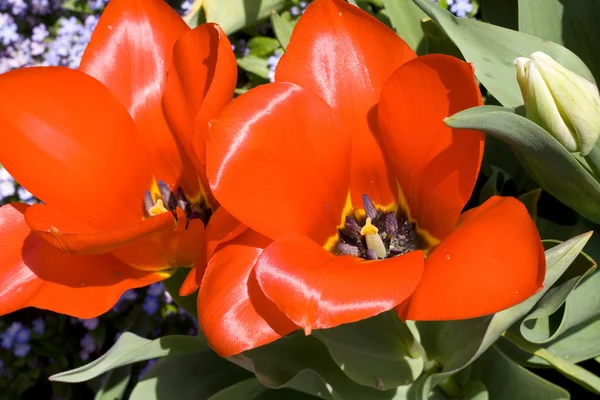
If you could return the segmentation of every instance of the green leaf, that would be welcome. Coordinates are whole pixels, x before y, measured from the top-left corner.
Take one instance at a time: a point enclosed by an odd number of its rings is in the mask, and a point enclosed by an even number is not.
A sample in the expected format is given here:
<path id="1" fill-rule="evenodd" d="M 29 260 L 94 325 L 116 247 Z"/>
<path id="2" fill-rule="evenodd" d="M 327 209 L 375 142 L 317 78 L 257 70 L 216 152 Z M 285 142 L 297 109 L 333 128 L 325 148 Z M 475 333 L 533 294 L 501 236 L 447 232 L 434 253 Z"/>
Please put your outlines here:
<path id="1" fill-rule="evenodd" d="M 382 0 L 384 7 L 393 27 L 398 35 L 415 51 L 419 49 L 423 43 L 424 36 L 420 21 L 426 16 L 411 0 Z"/>
<path id="2" fill-rule="evenodd" d="M 255 373 L 256 378 L 264 385 L 272 389 L 293 389 L 322 399 L 333 400 L 382 400 L 405 399 L 406 387 L 399 388 L 383 391 L 367 387 L 356 383 L 345 374 L 331 358 L 325 345 L 312 336 L 304 336 L 300 331 L 267 345 L 257 348 L 229 358 L 229 360 Z"/>
<path id="3" fill-rule="evenodd" d="M 501 169 L 492 166 L 492 173 L 485 183 L 482 187 L 479 194 L 479 204 L 483 203 L 492 196 L 501 195 L 503 186 L 507 180 L 504 173 Z"/>
<path id="4" fill-rule="evenodd" d="M 520 323 L 520 333 L 527 341 L 540 344 L 550 342 L 568 329 L 581 323 L 586 322 L 600 314 L 600 294 L 597 293 L 600 274 L 595 274 L 594 279 L 589 279 L 581 285 L 579 294 L 576 288 L 585 277 L 590 275 L 596 268 L 596 263 L 584 253 L 580 253 L 576 258 L 569 269 L 563 274 L 553 287 L 549 288 L 529 315 Z M 561 312 L 557 312 L 562 307 Z"/>
<path id="5" fill-rule="evenodd" d="M 562 374 L 577 383 L 589 390 L 597 394 L 600 394 L 600 378 L 584 368 L 570 362 L 558 356 L 536 344 L 531 343 L 522 338 L 507 332 L 505 335 L 507 339 L 512 342 L 523 350 L 532 354 L 546 361 Z"/>
<path id="6" fill-rule="evenodd" d="M 432 388 L 473 362 L 496 341 L 510 327 L 529 312 L 549 289 L 557 282 L 560 277 L 574 261 L 592 234 L 588 233 L 569 240 L 550 249 L 545 252 L 547 268 L 543 288 L 537 293 L 522 303 L 490 316 L 458 321 L 421 322 L 417 324 L 421 338 L 421 342 L 427 353 L 429 359 L 433 359 L 442 365 L 442 371 L 429 375 L 425 375 L 417 381 L 417 390 L 421 399 L 425 399 Z"/>
<path id="7" fill-rule="evenodd" d="M 249 55 L 242 58 L 237 59 L 237 63 L 239 67 L 260 77 L 268 80 L 269 68 L 267 62 L 268 61 L 264 59 L 253 55 Z"/>
<path id="8" fill-rule="evenodd" d="M 288 389 L 279 389 L 277 390 L 269 390 L 265 391 L 256 398 L 256 400 L 283 400 L 281 399 L 290 400 L 317 400 L 319 397 L 312 396 L 305 393 L 300 392 L 296 390 Z"/>
<path id="9" fill-rule="evenodd" d="M 596 222 L 600 222 L 600 185 L 590 173 L 559 143 L 550 134 L 533 122 L 515 113 L 514 110 L 495 106 L 483 106 L 469 109 L 458 113 L 446 119 L 446 124 L 454 128 L 464 128 L 480 130 L 504 141 L 509 144 L 531 177 L 536 181 L 538 185 L 585 217 Z"/>
<path id="10" fill-rule="evenodd" d="M 491 399 L 520 400 L 565 400 L 570 399 L 569 393 L 565 390 L 554 384 L 545 380 L 515 363 L 504 355 L 494 347 L 490 347 L 473 365 L 471 379 L 482 381 L 489 394 Z"/>
<path id="11" fill-rule="evenodd" d="M 223 389 L 210 397 L 209 400 L 222 400 L 245 399 L 249 400 L 256 398 L 268 389 L 255 378 L 248 378 L 250 379 L 243 380 Z"/>
<path id="12" fill-rule="evenodd" d="M 184 297 L 179 295 L 179 290 L 182 284 L 190 270 L 186 268 L 178 268 L 173 276 L 162 282 L 176 304 L 188 312 L 193 318 L 197 318 L 198 315 L 197 310 L 197 293 L 192 294 Z"/>
<path id="13" fill-rule="evenodd" d="M 278 11 L 284 8 L 286 4 L 286 0 L 204 0 L 202 7 L 205 13 L 207 22 L 217 22 L 228 35 L 246 27 L 256 24 L 260 20 L 268 18 L 273 11 Z"/>
<path id="14" fill-rule="evenodd" d="M 94 400 L 121 400 L 124 395 L 131 378 L 131 365 L 127 365 L 120 368 L 114 369 L 108 372 L 107 378 L 102 386 L 95 395 Z"/>
<path id="15" fill-rule="evenodd" d="M 280 42 L 276 39 L 270 37 L 260 36 L 256 36 L 248 41 L 248 48 L 250 52 L 249 54 L 259 57 L 264 57 L 271 54 L 276 50 L 280 48 Z"/>
<path id="16" fill-rule="evenodd" d="M 86 381 L 96 377 L 112 369 L 137 362 L 152 359 L 169 355 L 175 355 L 195 353 L 205 350 L 207 346 L 206 342 L 195 337 L 182 335 L 175 335 L 167 336 L 153 340 L 143 338 L 128 332 L 124 332 L 113 346 L 103 355 L 90 363 L 78 368 L 51 376 L 49 379 L 53 381 L 73 383 Z"/>
<path id="17" fill-rule="evenodd" d="M 537 220 L 538 204 L 540 197 L 542 192 L 541 189 L 536 189 L 531 191 L 530 191 L 519 196 L 518 199 L 520 201 L 525 205 L 529 214 L 534 222 Z"/>
<path id="18" fill-rule="evenodd" d="M 519 0 L 519 31 L 550 41 L 563 45 L 568 48 L 580 57 L 590 69 L 596 78 L 600 78 L 600 56 L 597 43 L 598 33 L 598 21 L 600 21 L 600 3 L 596 0 Z"/>
<path id="19" fill-rule="evenodd" d="M 204 11 L 202 8 L 202 4 L 204 0 L 193 0 L 192 6 L 188 12 L 184 17 L 184 20 L 189 27 L 193 29 L 197 27 L 197 26 L 206 22 Z"/>
<path id="20" fill-rule="evenodd" d="M 513 64 L 514 59 L 521 56 L 528 57 L 536 51 L 542 51 L 551 56 L 567 68 L 594 82 L 592 75 L 583 62 L 573 53 L 562 46 L 521 33 L 471 19 L 455 17 L 450 13 L 428 0 L 413 0 L 418 6 L 442 28 L 455 43 L 461 51 L 466 60 L 474 63 L 477 77 L 493 96 L 499 100 L 504 106 L 515 107 L 523 104 L 522 96 L 516 80 L 516 70 Z"/>
<path id="21" fill-rule="evenodd" d="M 421 20 L 421 27 L 424 34 L 425 43 L 424 50 L 420 49 L 420 53 L 433 54 L 447 54 L 458 58 L 462 58 L 461 52 L 448 36 L 433 20 L 428 17 L 426 17 Z"/>
<path id="22" fill-rule="evenodd" d="M 246 381 L 252 377 L 250 373 L 220 357 L 213 351 L 208 350 L 200 353 L 172 355 L 162 359 L 152 366 L 142 379 L 135 387 L 129 400 L 207 400 L 216 395 L 219 400 L 219 393 L 230 386 Z M 243 385 L 237 389 L 247 389 L 248 398 L 242 391 L 232 391 L 240 396 L 229 398 L 230 399 L 251 399 L 258 394 L 256 386 Z M 228 398 L 221 396 L 221 399 Z"/>
<path id="23" fill-rule="evenodd" d="M 414 358 L 409 355 L 409 349 L 411 345 L 418 344 L 407 326 L 399 320 L 396 313 L 392 311 L 355 323 L 342 325 L 335 328 L 315 331 L 314 336 L 321 340 L 327 347 L 332 357 L 348 377 L 365 386 L 369 386 L 382 390 L 394 388 L 398 386 L 411 384 L 423 371 L 423 361 L 422 357 Z"/>
<path id="24" fill-rule="evenodd" d="M 289 20 L 282 18 L 275 10 L 271 16 L 271 21 L 275 35 L 281 46 L 285 51 L 288 45 L 292 34 L 293 28 L 292 24 Z"/>

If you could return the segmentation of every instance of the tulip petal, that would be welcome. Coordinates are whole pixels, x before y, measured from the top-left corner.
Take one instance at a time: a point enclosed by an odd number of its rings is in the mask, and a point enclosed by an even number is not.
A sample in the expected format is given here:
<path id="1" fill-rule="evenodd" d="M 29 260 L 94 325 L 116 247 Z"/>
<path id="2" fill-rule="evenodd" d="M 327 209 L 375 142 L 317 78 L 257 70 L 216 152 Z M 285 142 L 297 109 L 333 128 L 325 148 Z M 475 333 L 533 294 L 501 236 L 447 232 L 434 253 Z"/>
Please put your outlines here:
<path id="1" fill-rule="evenodd" d="M 19 202 L 0 207 L 0 316 L 29 306 L 44 309 L 80 318 L 92 318 L 109 310 L 126 290 L 147 285 L 167 278 L 171 272 L 149 273 L 133 269 L 121 262 L 112 255 L 82 256 L 65 253 L 57 250 L 35 235 L 32 235 L 24 220 L 23 214 L 28 206 Z"/>
<path id="2" fill-rule="evenodd" d="M 212 123 L 207 146 L 207 174 L 213 193 L 219 202 L 238 220 L 252 229 L 273 239 L 288 232 L 297 232 L 309 235 L 319 243 L 324 244 L 329 237 L 337 233 L 337 226 L 341 223 L 348 192 L 350 142 L 336 116 L 325 102 L 298 86 L 286 83 L 275 83 L 255 88 L 231 102 Z"/>
<path id="3" fill-rule="evenodd" d="M 69 212 L 75 218 L 98 229 L 105 229 L 138 221 L 142 218 L 144 192 L 152 186 L 152 174 L 149 159 L 140 144 L 136 128 L 127 112 L 112 94 L 96 80 L 80 72 L 60 67 L 33 67 L 13 71 L 0 75 L 0 123 L 2 130 L 0 137 L 0 160 L 14 178 L 45 203 Z"/>
<path id="4" fill-rule="evenodd" d="M 546 270 L 544 252 L 537 230 L 524 205 L 514 198 L 492 197 L 481 206 L 471 210 L 462 215 L 457 228 L 428 255 L 422 280 L 410 299 L 396 309 L 403 320 L 450 320 L 472 318 L 494 313 L 515 305 L 527 299 L 542 287 Z"/>
<path id="5" fill-rule="evenodd" d="M 206 244 L 205 257 L 201 262 L 199 261 L 190 272 L 183 283 L 180 291 L 180 295 L 185 296 L 191 294 L 197 290 L 203 278 L 207 265 L 206 260 L 210 259 L 218 246 L 236 238 L 249 229 L 228 213 L 223 207 L 219 207 L 211 217 L 205 231 L 204 239 Z"/>
<path id="6" fill-rule="evenodd" d="M 394 308 L 410 296 L 419 282 L 423 271 L 423 251 L 415 251 L 404 255 L 377 261 L 368 261 L 352 256 L 334 256 L 305 236 L 291 234 L 282 238 L 267 246 L 258 259 L 255 268 L 257 280 L 265 295 L 275 303 L 291 320 L 304 329 L 308 335 L 313 329 L 329 328 L 364 319 Z"/>
<path id="7" fill-rule="evenodd" d="M 269 239 L 252 231 L 246 232 L 215 253 L 209 262 L 200 289 L 198 299 L 199 323 L 212 348 L 224 358 L 271 342 L 298 329 L 262 292 L 253 273 L 254 264 L 265 246 L 271 242 Z"/>
<path id="8" fill-rule="evenodd" d="M 199 194 L 198 180 L 191 161 L 169 127 L 162 109 L 162 101 L 166 79 L 167 69 L 171 64 L 174 41 L 190 30 L 182 19 L 166 2 L 160 0 L 112 0 L 107 6 L 101 17 L 82 58 L 80 70 L 102 82 L 114 94 L 130 113 L 140 133 L 142 141 L 151 156 L 156 177 L 174 186 L 181 186 L 190 198 Z"/>
<path id="9" fill-rule="evenodd" d="M 160 270 L 175 267 L 185 267 L 190 268 L 196 265 L 202 265 L 203 270 L 205 261 L 204 234 L 204 223 L 198 219 L 190 220 L 186 229 L 186 221 L 182 211 L 178 209 L 180 214 L 178 218 L 177 229 L 173 231 L 167 231 L 162 234 L 149 235 L 125 245 L 113 251 L 114 255 L 129 265 L 142 270 Z"/>
<path id="10" fill-rule="evenodd" d="M 201 165 L 205 166 L 205 146 L 208 124 L 233 97 L 237 79 L 237 66 L 235 57 L 228 38 L 217 24 L 203 24 L 190 31 L 177 40 L 173 49 L 173 60 L 167 78 L 164 100 L 165 112 L 169 122 L 183 143 L 191 143 L 196 119 L 197 120 L 194 144 Z"/>
<path id="11" fill-rule="evenodd" d="M 411 48 L 389 28 L 359 8 L 340 0 L 316 0 L 307 9 L 294 29 L 289 46 L 277 66 L 275 79 L 279 82 L 292 82 L 316 93 L 338 112 L 344 124 L 352 136 L 352 172 L 351 176 L 352 200 L 354 204 L 361 204 L 361 196 L 366 193 L 378 204 L 387 205 L 396 200 L 396 182 L 382 149 L 376 111 L 380 92 L 386 80 L 400 65 L 416 57 Z"/>
<path id="12" fill-rule="evenodd" d="M 197 267 L 195 265 L 188 273 L 183 281 L 179 290 L 179 295 L 183 297 L 191 295 L 199 289 L 199 285 L 196 280 L 197 271 Z M 205 260 L 202 261 L 205 263 Z"/>
<path id="13" fill-rule="evenodd" d="M 167 232 L 176 228 L 176 223 L 171 213 L 165 213 L 144 220 L 140 219 L 137 223 L 106 230 L 100 230 L 73 219 L 55 207 L 37 204 L 29 208 L 25 215 L 29 228 L 49 244 L 58 249 L 65 252 L 85 254 L 99 254 L 109 252 L 130 242 L 148 235 L 156 233 Z"/>
<path id="14" fill-rule="evenodd" d="M 219 207 L 210 219 L 206 229 L 206 256 L 208 260 L 219 245 L 234 239 L 246 231 L 248 228 L 236 219 L 223 207 Z"/>
<path id="15" fill-rule="evenodd" d="M 457 59 L 446 55 L 427 55 L 406 63 L 391 76 L 382 91 L 379 108 L 379 119 L 384 143 L 408 207 L 411 219 L 417 221 L 418 226 L 438 239 L 442 239 L 452 231 L 464 206 L 471 195 L 479 170 L 483 153 L 484 133 L 468 130 L 455 130 L 445 125 L 443 119 L 459 111 L 481 104 L 481 97 L 473 72 L 472 66 Z"/>

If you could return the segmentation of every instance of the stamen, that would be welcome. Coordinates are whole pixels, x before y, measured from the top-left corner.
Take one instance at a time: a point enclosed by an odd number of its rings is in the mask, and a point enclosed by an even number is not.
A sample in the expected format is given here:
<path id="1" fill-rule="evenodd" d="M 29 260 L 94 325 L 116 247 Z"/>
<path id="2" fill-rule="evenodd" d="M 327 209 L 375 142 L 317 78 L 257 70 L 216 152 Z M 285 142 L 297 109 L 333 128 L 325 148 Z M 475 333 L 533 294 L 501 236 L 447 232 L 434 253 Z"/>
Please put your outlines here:
<path id="1" fill-rule="evenodd" d="M 367 218 L 365 224 L 361 230 L 361 234 L 365 235 L 365 239 L 366 243 L 368 249 L 374 251 L 377 257 L 381 259 L 386 258 L 387 254 L 386 248 L 381 237 L 378 233 L 378 228 L 371 224 L 371 218 Z"/>
<path id="2" fill-rule="evenodd" d="M 168 210 L 174 212 L 177 206 L 177 200 L 175 196 L 166 183 L 162 180 L 158 180 L 157 183 L 159 191 L 164 202 L 165 206 Z"/>
<path id="3" fill-rule="evenodd" d="M 374 250 L 373 249 L 369 249 L 366 251 L 365 258 L 368 260 L 377 260 L 377 256 Z"/>
<path id="4" fill-rule="evenodd" d="M 359 224 L 352 218 L 350 216 L 346 216 L 345 223 L 346 221 L 346 228 L 351 231 L 351 232 L 356 234 L 360 234 L 361 230 L 361 228 Z"/>
<path id="5" fill-rule="evenodd" d="M 155 205 L 154 205 L 150 208 L 149 213 L 151 216 L 155 216 L 170 211 L 164 207 L 164 204 L 162 199 L 158 199 Z"/>
<path id="6" fill-rule="evenodd" d="M 152 197 L 151 193 L 148 189 L 145 193 L 144 198 L 144 206 L 146 211 L 149 215 L 151 214 L 151 210 L 154 206 L 154 201 Z"/>
<path id="7" fill-rule="evenodd" d="M 177 204 L 179 208 L 183 210 L 186 217 L 188 218 L 191 216 L 192 212 L 191 204 L 189 202 L 184 192 L 180 186 L 177 190 Z"/>
<path id="8" fill-rule="evenodd" d="M 377 209 L 374 204 L 367 195 L 363 195 L 363 203 L 366 216 L 355 213 L 346 216 L 344 226 L 338 229 L 338 240 L 334 252 L 338 255 L 351 255 L 370 260 L 382 259 L 394 257 L 419 249 L 422 243 L 417 234 L 415 224 L 410 222 L 403 216 L 397 216 L 395 211 L 387 212 L 383 209 Z"/>
<path id="9" fill-rule="evenodd" d="M 389 234 L 393 235 L 394 234 L 398 231 L 398 223 L 396 217 L 393 213 L 389 213 L 386 215 L 385 222 L 385 231 Z"/>
<path id="10" fill-rule="evenodd" d="M 339 243 L 337 246 L 338 251 L 343 255 L 347 255 L 358 256 L 359 254 L 359 249 L 358 247 L 343 243 Z"/>
<path id="11" fill-rule="evenodd" d="M 367 217 L 371 218 L 372 219 L 376 218 L 377 214 L 377 212 L 376 208 L 374 204 L 367 194 L 363 194 L 362 197 L 363 206 Z"/>

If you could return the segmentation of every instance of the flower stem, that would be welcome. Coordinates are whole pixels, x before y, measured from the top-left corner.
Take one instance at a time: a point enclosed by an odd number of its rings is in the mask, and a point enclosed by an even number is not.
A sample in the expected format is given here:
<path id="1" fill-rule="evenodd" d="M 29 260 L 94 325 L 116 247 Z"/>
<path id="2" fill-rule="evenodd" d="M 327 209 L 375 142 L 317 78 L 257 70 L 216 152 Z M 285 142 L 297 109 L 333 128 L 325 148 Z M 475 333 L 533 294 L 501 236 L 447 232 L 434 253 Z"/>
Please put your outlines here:
<path id="1" fill-rule="evenodd" d="M 444 394 L 450 398 L 456 398 L 460 397 L 462 393 L 460 388 L 453 378 L 454 377 L 450 376 L 439 384 L 438 386 L 444 393 Z"/>

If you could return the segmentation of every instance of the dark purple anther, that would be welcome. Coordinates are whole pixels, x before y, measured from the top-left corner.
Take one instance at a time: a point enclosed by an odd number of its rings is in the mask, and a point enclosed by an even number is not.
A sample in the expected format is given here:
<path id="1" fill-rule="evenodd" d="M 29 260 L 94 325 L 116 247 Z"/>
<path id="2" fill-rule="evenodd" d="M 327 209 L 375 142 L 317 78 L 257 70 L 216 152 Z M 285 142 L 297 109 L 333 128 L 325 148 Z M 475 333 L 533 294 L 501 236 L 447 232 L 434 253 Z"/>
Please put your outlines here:
<path id="1" fill-rule="evenodd" d="M 377 215 L 377 211 L 374 204 L 368 196 L 367 194 L 363 194 L 362 196 L 362 200 L 365 212 L 367 217 L 374 219 Z"/>
<path id="2" fill-rule="evenodd" d="M 161 180 L 157 181 L 158 188 L 163 200 L 165 208 L 166 208 L 170 211 L 174 211 L 177 206 L 177 200 L 175 196 L 166 183 Z"/>
<path id="3" fill-rule="evenodd" d="M 359 235 L 361 231 L 361 228 L 356 221 L 352 217 L 348 216 L 346 216 L 345 223 L 346 221 L 346 226 L 351 232 L 356 234 Z"/>
<path id="4" fill-rule="evenodd" d="M 372 249 L 367 249 L 366 253 L 365 254 L 365 258 L 368 260 L 377 260 L 378 258 L 374 250 Z"/>
<path id="5" fill-rule="evenodd" d="M 188 218 L 190 217 L 192 213 L 192 209 L 190 204 L 184 192 L 180 186 L 177 190 L 177 204 L 180 209 L 184 211 L 185 216 Z"/>
<path id="6" fill-rule="evenodd" d="M 144 206 L 148 215 L 151 215 L 151 209 L 152 209 L 154 205 L 154 201 L 150 192 L 150 191 L 147 190 L 145 193 L 144 198 Z"/>
<path id="7" fill-rule="evenodd" d="M 386 215 L 385 222 L 385 229 L 386 233 L 393 235 L 394 234 L 398 231 L 398 223 L 394 213 L 389 213 Z"/>
<path id="8" fill-rule="evenodd" d="M 348 255 L 357 256 L 359 255 L 359 251 L 358 247 L 343 243 L 339 243 L 337 246 L 338 251 L 343 255 Z"/>

